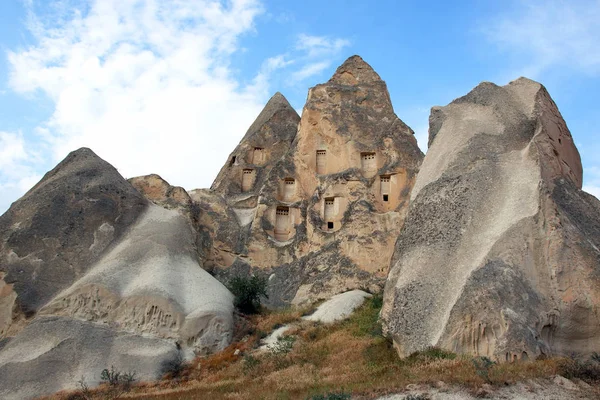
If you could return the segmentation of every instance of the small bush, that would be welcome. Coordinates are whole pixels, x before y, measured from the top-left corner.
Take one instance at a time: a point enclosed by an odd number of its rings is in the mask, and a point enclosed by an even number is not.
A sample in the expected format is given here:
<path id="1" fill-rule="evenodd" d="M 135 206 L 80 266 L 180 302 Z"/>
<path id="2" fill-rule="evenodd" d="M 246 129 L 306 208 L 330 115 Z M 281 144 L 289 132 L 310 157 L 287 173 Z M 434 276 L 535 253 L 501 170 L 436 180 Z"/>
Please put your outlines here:
<path id="1" fill-rule="evenodd" d="M 408 356 L 407 361 L 410 362 L 428 362 L 433 360 L 444 359 L 453 360 L 458 356 L 454 353 L 437 347 L 429 347 L 424 350 L 412 353 Z"/>
<path id="2" fill-rule="evenodd" d="M 477 357 L 472 359 L 473 364 L 475 368 L 477 375 L 484 379 L 487 383 L 491 383 L 489 375 L 490 370 L 496 363 L 487 357 Z"/>
<path id="3" fill-rule="evenodd" d="M 171 379 L 179 377 L 185 368 L 185 361 L 182 352 L 178 351 L 176 356 L 172 359 L 166 360 L 161 364 L 161 375 Z"/>
<path id="4" fill-rule="evenodd" d="M 244 373 L 249 373 L 253 371 L 260 363 L 259 359 L 249 354 L 244 356 L 243 361 L 243 369 Z"/>
<path id="5" fill-rule="evenodd" d="M 296 340 L 294 336 L 285 335 L 280 337 L 279 337 L 275 343 L 269 346 L 269 349 L 272 355 L 276 356 L 281 355 L 285 355 L 291 352 L 292 349 Z"/>
<path id="6" fill-rule="evenodd" d="M 375 337 L 382 336 L 382 328 L 379 319 L 379 314 L 382 304 L 381 295 L 374 295 L 374 296 L 366 300 L 364 304 L 352 314 L 350 318 L 344 323 L 351 328 L 356 336 L 371 336 Z"/>
<path id="7" fill-rule="evenodd" d="M 251 276 L 250 278 L 242 277 L 235 277 L 230 280 L 227 286 L 234 296 L 234 304 L 241 313 L 248 314 L 254 314 L 260 311 L 261 302 L 260 301 L 261 297 L 268 298 L 267 291 L 267 278 L 259 276 Z"/>
<path id="8" fill-rule="evenodd" d="M 589 383 L 600 382 L 600 364 L 592 358 L 592 361 L 581 361 L 577 359 L 571 358 L 562 360 L 559 364 L 559 374 L 569 379 L 577 378 Z"/>
<path id="9" fill-rule="evenodd" d="M 106 369 L 102 370 L 101 375 L 101 381 L 108 384 L 112 386 L 123 386 L 129 388 L 136 379 L 136 372 L 130 372 L 124 373 L 115 369 L 112 365 L 110 369 Z"/>

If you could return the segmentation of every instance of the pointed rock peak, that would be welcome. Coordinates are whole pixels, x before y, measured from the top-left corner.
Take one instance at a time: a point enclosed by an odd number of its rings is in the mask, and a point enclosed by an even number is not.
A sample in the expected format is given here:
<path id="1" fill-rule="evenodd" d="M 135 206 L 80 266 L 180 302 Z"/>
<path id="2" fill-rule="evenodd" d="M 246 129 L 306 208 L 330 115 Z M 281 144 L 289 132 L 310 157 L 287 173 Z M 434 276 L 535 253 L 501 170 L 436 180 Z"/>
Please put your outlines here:
<path id="1" fill-rule="evenodd" d="M 286 98 L 279 92 L 276 92 L 269 100 L 261 112 L 248 130 L 245 137 L 247 137 L 257 131 L 270 120 L 273 115 L 280 111 L 292 112 L 291 113 L 290 117 L 298 122 L 300 118 L 295 109 L 290 104 Z"/>
<path id="2" fill-rule="evenodd" d="M 335 73 L 329 81 L 330 83 L 334 83 L 353 86 L 358 84 L 373 83 L 382 81 L 380 77 L 369 64 L 364 61 L 360 56 L 354 55 L 349 58 L 337 69 Z"/>
<path id="3" fill-rule="evenodd" d="M 61 179 L 71 176 L 75 176 L 79 179 L 85 180 L 87 179 L 91 180 L 101 176 L 119 181 L 125 182 L 125 180 L 112 165 L 98 156 L 95 152 L 88 148 L 83 147 L 69 153 L 66 157 L 51 170 L 47 172 L 44 176 L 35 186 L 31 188 L 28 194 L 57 179 Z"/>
<path id="4" fill-rule="evenodd" d="M 278 92 L 276 92 L 268 101 L 266 106 L 268 106 L 271 104 L 275 105 L 291 107 L 291 106 L 288 101 L 282 93 Z"/>

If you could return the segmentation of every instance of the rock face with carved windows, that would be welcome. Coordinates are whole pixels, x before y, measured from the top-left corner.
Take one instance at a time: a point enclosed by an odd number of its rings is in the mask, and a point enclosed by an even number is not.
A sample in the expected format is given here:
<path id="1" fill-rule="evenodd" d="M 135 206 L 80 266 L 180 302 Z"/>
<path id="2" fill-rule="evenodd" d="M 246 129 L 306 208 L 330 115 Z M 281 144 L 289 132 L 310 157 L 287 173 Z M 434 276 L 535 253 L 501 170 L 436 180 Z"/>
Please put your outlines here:
<path id="1" fill-rule="evenodd" d="M 240 229 L 244 233 L 230 265 L 215 265 L 217 275 L 224 281 L 229 275 L 252 272 L 269 274 L 269 300 L 272 305 L 298 304 L 328 297 L 348 289 L 368 288 L 372 291 L 381 290 L 387 273 L 394 243 L 402 225 L 409 198 L 423 155 L 419 149 L 413 131 L 395 115 L 385 83 L 373 69 L 357 55 L 345 61 L 329 81 L 310 89 L 300 121 L 294 120 L 291 113 L 286 114 L 289 121 L 277 120 L 283 126 L 296 126 L 292 135 L 282 135 L 279 142 L 286 143 L 287 150 L 284 154 L 260 150 L 263 169 L 252 189 L 239 188 L 237 183 L 224 184 L 224 176 L 236 181 L 236 161 L 256 156 L 258 146 L 269 142 L 271 131 L 285 132 L 283 128 L 256 128 L 253 137 L 244 137 L 213 185 L 216 190 L 226 186 L 225 199 L 235 207 L 244 208 L 246 219 Z M 288 104 L 277 97 L 278 104 Z"/>

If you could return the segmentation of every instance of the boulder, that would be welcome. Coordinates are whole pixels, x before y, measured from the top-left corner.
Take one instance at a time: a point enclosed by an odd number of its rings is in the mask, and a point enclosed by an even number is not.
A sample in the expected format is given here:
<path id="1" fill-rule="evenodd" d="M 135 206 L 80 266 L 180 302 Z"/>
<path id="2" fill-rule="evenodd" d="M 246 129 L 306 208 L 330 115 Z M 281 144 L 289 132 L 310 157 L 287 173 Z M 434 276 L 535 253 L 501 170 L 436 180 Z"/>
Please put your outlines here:
<path id="1" fill-rule="evenodd" d="M 457 352 L 485 356 L 504 361 L 535 358 L 541 355 L 588 353 L 600 347 L 600 201 L 581 190 L 582 166 L 572 137 L 557 107 L 542 84 L 523 78 L 502 87 L 486 82 L 445 107 L 433 107 L 430 118 L 430 146 L 412 191 L 410 209 L 397 242 L 385 291 L 382 318 L 385 332 L 392 337 L 399 354 L 406 355 L 432 345 Z"/>

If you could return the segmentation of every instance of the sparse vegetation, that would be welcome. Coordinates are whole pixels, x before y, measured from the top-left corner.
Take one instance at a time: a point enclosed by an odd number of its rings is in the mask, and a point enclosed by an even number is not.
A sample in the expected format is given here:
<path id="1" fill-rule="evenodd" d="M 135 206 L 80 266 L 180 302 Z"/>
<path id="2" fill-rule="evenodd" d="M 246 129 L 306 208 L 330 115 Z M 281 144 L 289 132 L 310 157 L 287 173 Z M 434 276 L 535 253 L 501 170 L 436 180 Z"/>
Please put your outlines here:
<path id="1" fill-rule="evenodd" d="M 261 297 L 268 298 L 267 291 L 267 278 L 261 276 L 255 275 L 248 278 L 239 276 L 232 278 L 227 285 L 229 290 L 231 291 L 235 298 L 234 303 L 236 307 L 241 313 L 248 314 L 255 314 L 259 312 L 261 308 Z"/>
<path id="2" fill-rule="evenodd" d="M 487 357 L 477 357 L 472 359 L 473 364 L 475 368 L 476 373 L 483 379 L 487 382 L 491 384 L 490 375 L 490 370 L 496 363 Z"/>
<path id="3" fill-rule="evenodd" d="M 328 325 L 301 320 L 302 310 L 290 309 L 251 316 L 248 320 L 253 329 L 241 339 L 220 353 L 197 359 L 185 365 L 178 379 L 165 379 L 159 382 L 136 385 L 130 394 L 137 398 L 161 400 L 188 400 L 200 398 L 221 399 L 347 399 L 350 394 L 371 398 L 404 390 L 408 384 L 434 384 L 439 381 L 478 390 L 484 384 L 499 385 L 567 373 L 565 362 L 573 360 L 551 359 L 489 365 L 482 359 L 459 355 L 437 348 L 428 348 L 400 360 L 390 340 L 382 336 L 378 319 L 381 304 L 375 296 L 369 300 L 346 321 Z M 277 327 L 294 321 L 297 325 L 286 333 L 295 339 L 282 338 L 281 350 L 276 357 L 270 350 L 259 354 L 251 351 L 258 346 L 260 332 L 270 332 Z M 583 378 L 581 371 L 575 369 L 570 376 Z M 425 399 L 417 394 L 412 394 L 412 399 Z M 600 365 L 588 360 L 587 365 Z"/>
<path id="4" fill-rule="evenodd" d="M 76 392 L 70 393 L 64 398 L 71 400 L 91 400 L 100 399 L 113 400 L 121 398 L 127 392 L 131 391 L 132 387 L 136 380 L 136 372 L 124 372 L 117 370 L 113 365 L 109 369 L 107 368 L 101 371 L 100 378 L 102 385 L 98 388 L 90 389 L 83 375 L 77 383 L 78 389 Z"/>
<path id="5" fill-rule="evenodd" d="M 296 340 L 295 336 L 287 335 L 279 337 L 275 343 L 268 348 L 273 356 L 278 356 L 285 355 L 290 353 Z"/>
<path id="6" fill-rule="evenodd" d="M 574 356 L 560 361 L 559 366 L 559 374 L 569 379 L 577 378 L 590 383 L 600 382 L 600 362 L 598 357 L 598 353 L 593 353 L 590 358 L 590 360 L 581 360 L 577 357 Z"/>
<path id="7" fill-rule="evenodd" d="M 161 366 L 161 372 L 163 376 L 167 379 L 174 379 L 179 378 L 185 367 L 185 362 L 182 351 L 178 351 L 176 356 L 172 359 L 165 361 Z"/>
<path id="8" fill-rule="evenodd" d="M 114 387 L 121 386 L 125 389 L 128 390 L 136 379 L 136 372 L 122 372 L 115 369 L 113 365 L 111 368 L 102 370 L 101 375 L 101 381 L 110 385 Z"/>

